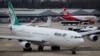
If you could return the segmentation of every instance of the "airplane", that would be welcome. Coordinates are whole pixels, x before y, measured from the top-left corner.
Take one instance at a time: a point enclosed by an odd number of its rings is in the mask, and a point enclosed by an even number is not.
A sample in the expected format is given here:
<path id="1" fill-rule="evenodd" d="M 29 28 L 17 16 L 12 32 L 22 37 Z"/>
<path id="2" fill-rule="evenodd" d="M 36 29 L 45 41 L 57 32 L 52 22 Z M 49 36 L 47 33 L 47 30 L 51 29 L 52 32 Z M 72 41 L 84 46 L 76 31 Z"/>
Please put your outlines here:
<path id="1" fill-rule="evenodd" d="M 89 31 L 98 30 L 99 28 L 95 26 L 94 27 L 92 26 L 85 26 L 81 28 L 80 31 Z"/>
<path id="2" fill-rule="evenodd" d="M 69 28 L 67 29 L 70 30 L 81 32 L 86 32 L 91 31 L 100 30 L 100 28 L 96 26 L 89 26 L 83 25 L 85 26 L 77 26 Z M 98 31 L 97 33 L 99 33 Z"/>
<path id="3" fill-rule="evenodd" d="M 63 12 L 64 10 L 64 15 L 60 18 L 62 18 L 69 21 L 75 21 L 86 22 L 90 22 L 91 24 L 95 24 L 96 22 L 97 17 L 95 16 L 71 16 L 70 14 L 64 6 Z"/>
<path id="4" fill-rule="evenodd" d="M 57 29 L 51 28 L 42 27 L 25 25 L 20 24 L 18 20 L 17 19 L 16 15 L 15 15 L 13 7 L 11 2 L 8 2 L 8 6 L 10 13 L 11 25 L 10 23 L 11 30 L 15 35 L 16 36 L 1 35 L 0 36 L 1 39 L 12 39 L 12 40 L 14 39 L 19 41 L 21 46 L 23 47 L 23 51 L 32 51 L 31 43 L 32 44 L 34 44 L 38 46 L 38 50 L 41 51 L 43 51 L 44 46 L 51 46 L 51 48 L 54 52 L 55 50 L 59 51 L 60 49 L 60 47 L 64 47 L 68 48 L 66 47 L 71 47 L 72 54 L 76 54 L 76 48 L 80 46 L 80 45 L 84 43 L 84 39 L 83 36 L 87 35 L 89 36 L 88 39 L 94 42 L 98 40 L 98 37 L 97 36 L 92 34 L 92 33 L 96 32 L 100 32 L 100 30 L 88 32 L 84 32 L 80 33 L 74 31 L 66 30 Z"/>

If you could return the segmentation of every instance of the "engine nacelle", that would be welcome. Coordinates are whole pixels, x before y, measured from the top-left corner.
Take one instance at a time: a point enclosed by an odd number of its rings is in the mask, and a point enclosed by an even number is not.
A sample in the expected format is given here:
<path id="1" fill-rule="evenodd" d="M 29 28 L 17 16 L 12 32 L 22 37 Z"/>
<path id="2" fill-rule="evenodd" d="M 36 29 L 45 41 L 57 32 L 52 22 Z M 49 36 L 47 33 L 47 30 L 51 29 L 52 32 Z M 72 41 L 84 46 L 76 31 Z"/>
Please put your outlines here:
<path id="1" fill-rule="evenodd" d="M 20 45 L 24 48 L 29 48 L 31 45 L 29 42 L 25 41 L 21 42 Z"/>
<path id="2" fill-rule="evenodd" d="M 94 35 L 90 35 L 88 38 L 89 40 L 94 42 L 98 40 L 98 36 Z"/>

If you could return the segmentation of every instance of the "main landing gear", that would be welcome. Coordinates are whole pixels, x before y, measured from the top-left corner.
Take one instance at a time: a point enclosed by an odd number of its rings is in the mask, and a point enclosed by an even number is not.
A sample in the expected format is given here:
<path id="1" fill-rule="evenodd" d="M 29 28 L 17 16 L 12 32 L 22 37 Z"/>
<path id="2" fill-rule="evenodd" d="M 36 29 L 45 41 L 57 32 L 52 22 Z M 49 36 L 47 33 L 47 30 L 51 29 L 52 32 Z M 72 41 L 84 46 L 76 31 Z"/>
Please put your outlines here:
<path id="1" fill-rule="evenodd" d="M 32 48 L 30 47 L 28 48 L 23 48 L 24 51 L 32 51 Z"/>
<path id="2" fill-rule="evenodd" d="M 73 49 L 72 54 L 76 54 L 76 51 L 74 50 Z"/>
<path id="3" fill-rule="evenodd" d="M 45 46 L 38 46 L 38 51 L 43 51 L 44 47 Z"/>
<path id="4" fill-rule="evenodd" d="M 60 50 L 60 46 L 51 46 L 51 50 L 55 51 L 59 51 Z"/>
<path id="5" fill-rule="evenodd" d="M 24 51 L 32 51 L 32 48 L 30 47 L 26 48 L 23 48 Z M 43 51 L 44 46 L 38 46 L 38 51 Z"/>
<path id="6" fill-rule="evenodd" d="M 60 49 L 60 47 L 58 46 L 51 46 L 51 50 L 55 51 L 59 51 Z M 38 46 L 38 51 L 43 51 L 44 47 L 45 46 Z"/>
<path id="7" fill-rule="evenodd" d="M 72 51 L 72 54 L 76 54 L 76 48 L 74 48 L 70 51 Z"/>
<path id="8" fill-rule="evenodd" d="M 60 49 L 60 47 L 58 46 L 51 46 L 51 50 L 55 51 L 59 51 Z M 38 51 L 43 51 L 44 47 L 45 46 L 38 46 Z"/>
<path id="9" fill-rule="evenodd" d="M 51 46 L 51 50 L 54 51 L 59 51 L 60 50 L 60 46 Z M 45 46 L 38 46 L 38 51 L 43 51 L 44 47 Z M 24 51 L 32 51 L 32 48 L 30 47 L 26 48 L 23 48 Z M 72 48 L 74 49 L 71 49 L 72 54 L 76 54 L 76 48 Z"/>

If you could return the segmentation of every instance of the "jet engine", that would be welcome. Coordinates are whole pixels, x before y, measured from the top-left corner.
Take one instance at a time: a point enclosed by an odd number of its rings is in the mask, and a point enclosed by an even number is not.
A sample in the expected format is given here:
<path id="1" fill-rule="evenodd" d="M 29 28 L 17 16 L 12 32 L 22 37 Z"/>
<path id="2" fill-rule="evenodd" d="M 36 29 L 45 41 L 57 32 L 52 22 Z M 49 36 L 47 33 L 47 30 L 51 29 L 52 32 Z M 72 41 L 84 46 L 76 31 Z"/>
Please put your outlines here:
<path id="1" fill-rule="evenodd" d="M 31 45 L 29 42 L 25 41 L 21 42 L 20 45 L 24 48 L 29 48 Z"/>
<path id="2" fill-rule="evenodd" d="M 89 35 L 88 40 L 89 38 L 89 40 L 94 42 L 98 40 L 98 36 L 94 35 Z"/>

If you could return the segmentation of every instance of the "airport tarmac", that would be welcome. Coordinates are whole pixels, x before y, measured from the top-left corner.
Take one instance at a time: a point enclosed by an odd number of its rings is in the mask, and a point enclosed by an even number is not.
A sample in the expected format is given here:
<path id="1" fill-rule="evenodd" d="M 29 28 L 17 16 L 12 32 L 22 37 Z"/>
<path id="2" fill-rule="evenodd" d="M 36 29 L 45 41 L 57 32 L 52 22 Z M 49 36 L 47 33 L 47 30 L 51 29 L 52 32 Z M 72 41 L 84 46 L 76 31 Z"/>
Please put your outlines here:
<path id="1" fill-rule="evenodd" d="M 84 38 L 85 40 L 84 44 L 77 48 L 77 54 L 76 55 L 72 55 L 70 49 L 68 48 L 61 48 L 61 51 L 52 51 L 51 52 L 50 47 L 46 46 L 44 49 L 44 51 L 40 52 L 41 51 L 37 51 L 37 46 L 36 45 L 32 45 L 33 51 L 31 52 L 24 52 L 22 48 L 17 40 L 10 40 L 4 39 L 0 39 L 0 56 L 100 56 L 100 36 L 99 38 L 97 42 L 92 42 L 90 41 L 86 38 Z M 61 22 L 55 22 L 57 23 L 52 23 L 52 26 L 50 27 L 54 28 L 63 29 L 67 29 L 69 27 L 74 27 L 69 25 L 70 26 L 64 26 L 59 23 Z M 9 29 L 4 28 L 0 28 L 0 35 L 13 35 Z M 0 26 L 6 26 L 9 24 L 0 24 Z M 98 23 L 97 26 L 100 26 Z M 38 23 L 41 24 L 43 23 Z M 92 26 L 91 24 L 90 26 Z M 99 36 L 98 34 L 99 37 L 100 35 Z"/>

